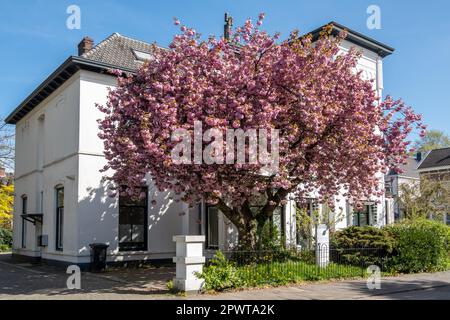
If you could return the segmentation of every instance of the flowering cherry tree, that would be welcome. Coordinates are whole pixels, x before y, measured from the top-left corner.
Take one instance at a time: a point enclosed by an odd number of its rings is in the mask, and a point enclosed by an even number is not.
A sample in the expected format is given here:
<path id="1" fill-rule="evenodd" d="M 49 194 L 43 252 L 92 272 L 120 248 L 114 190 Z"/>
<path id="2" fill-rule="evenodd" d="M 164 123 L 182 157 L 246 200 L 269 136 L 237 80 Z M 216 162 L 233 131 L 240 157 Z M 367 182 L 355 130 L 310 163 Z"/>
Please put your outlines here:
<path id="1" fill-rule="evenodd" d="M 406 160 L 409 149 L 408 135 L 413 129 L 424 130 L 420 116 L 402 102 L 388 97 L 382 102 L 373 88 L 373 82 L 363 80 L 356 67 L 361 54 L 354 48 L 347 53 L 340 52 L 339 45 L 346 33 L 332 38 L 330 27 L 324 28 L 318 40 L 313 43 L 311 35 L 300 37 L 294 32 L 284 41 L 261 30 L 263 17 L 262 13 L 255 26 L 250 19 L 234 31 L 229 39 L 219 39 L 212 37 L 205 41 L 192 29 L 180 25 L 181 33 L 175 36 L 168 50 L 155 49 L 154 58 L 144 64 L 135 75 L 118 73 L 118 86 L 110 91 L 106 106 L 99 106 L 105 116 L 99 123 L 108 163 L 104 170 L 112 169 L 110 178 L 119 186 L 129 186 L 118 191 L 133 194 L 149 173 L 159 190 L 172 190 L 192 205 L 199 201 L 215 204 L 239 230 L 239 244 L 250 249 L 258 243 L 258 231 L 271 217 L 275 209 L 291 198 L 300 201 L 313 191 L 319 194 L 320 200 L 333 206 L 335 197 L 341 194 L 354 202 L 382 195 L 383 190 L 379 175 L 388 168 L 398 168 Z M 171 137 L 174 130 L 181 128 L 193 133 L 194 122 L 202 122 L 203 129 L 214 128 L 225 131 L 230 128 L 279 130 L 279 170 L 271 175 L 260 174 L 261 164 L 236 164 L 174 163 L 171 152 L 178 142 Z M 253 207 L 258 200 L 258 209 Z"/>

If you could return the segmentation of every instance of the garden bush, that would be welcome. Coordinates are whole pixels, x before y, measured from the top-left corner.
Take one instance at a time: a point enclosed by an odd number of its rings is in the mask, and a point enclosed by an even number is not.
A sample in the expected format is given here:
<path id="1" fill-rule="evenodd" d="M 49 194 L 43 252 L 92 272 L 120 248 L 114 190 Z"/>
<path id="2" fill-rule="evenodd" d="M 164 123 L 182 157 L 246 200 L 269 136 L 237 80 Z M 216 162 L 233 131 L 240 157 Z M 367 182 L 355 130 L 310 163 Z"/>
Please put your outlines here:
<path id="1" fill-rule="evenodd" d="M 5 251 L 12 247 L 12 232 L 9 230 L 2 228 L 0 228 L 0 251 Z"/>
<path id="2" fill-rule="evenodd" d="M 385 228 L 392 234 L 395 239 L 395 247 L 393 255 L 393 267 L 395 271 L 407 273 L 440 271 L 448 268 L 449 257 L 450 233 L 450 228 L 443 223 L 424 219 L 409 221 L 405 221 Z"/>
<path id="3" fill-rule="evenodd" d="M 203 269 L 202 273 L 197 274 L 198 277 L 205 280 L 205 284 L 204 288 L 207 290 L 212 290 L 221 291 L 230 288 L 236 288 L 241 285 L 240 280 L 236 272 L 237 268 L 235 263 L 228 260 L 222 252 L 218 251 L 214 257 Z"/>
<path id="4" fill-rule="evenodd" d="M 392 235 L 388 230 L 369 226 L 362 227 L 352 226 L 345 229 L 333 233 L 331 237 L 331 247 L 336 248 L 369 248 L 386 250 L 388 252 L 392 252 L 395 244 L 395 240 Z"/>
<path id="5" fill-rule="evenodd" d="M 391 263 L 390 259 L 395 248 L 395 240 L 392 234 L 387 230 L 369 226 L 361 227 L 353 226 L 343 230 L 333 233 L 331 237 L 331 243 L 330 259 L 336 263 L 346 264 L 360 266 L 376 265 L 385 270 L 389 268 Z"/>

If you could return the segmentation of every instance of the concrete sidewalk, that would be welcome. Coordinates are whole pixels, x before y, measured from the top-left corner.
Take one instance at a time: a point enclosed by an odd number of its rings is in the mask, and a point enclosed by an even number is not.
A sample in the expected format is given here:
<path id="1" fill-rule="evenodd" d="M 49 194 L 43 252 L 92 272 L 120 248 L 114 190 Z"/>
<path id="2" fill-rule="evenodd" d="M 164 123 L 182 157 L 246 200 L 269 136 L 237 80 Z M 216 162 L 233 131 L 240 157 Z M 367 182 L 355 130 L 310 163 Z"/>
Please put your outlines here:
<path id="1" fill-rule="evenodd" d="M 351 280 L 322 283 L 311 283 L 300 285 L 273 288 L 248 290 L 235 292 L 231 292 L 214 295 L 200 296 L 201 299 L 222 299 L 239 300 L 243 299 L 262 300 L 332 300 L 365 299 L 375 300 L 386 299 L 394 300 L 413 299 L 431 299 L 450 300 L 450 271 L 447 272 L 406 275 L 382 278 L 380 290 L 368 290 L 366 280 Z"/>

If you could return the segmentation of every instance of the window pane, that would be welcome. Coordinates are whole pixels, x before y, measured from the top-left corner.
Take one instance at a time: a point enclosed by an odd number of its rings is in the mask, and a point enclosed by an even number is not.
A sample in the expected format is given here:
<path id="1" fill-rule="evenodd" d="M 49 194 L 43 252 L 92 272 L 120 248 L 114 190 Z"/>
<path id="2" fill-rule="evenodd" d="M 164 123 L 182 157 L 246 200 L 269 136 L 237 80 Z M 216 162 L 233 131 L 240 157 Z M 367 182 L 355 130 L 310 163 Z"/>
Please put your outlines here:
<path id="1" fill-rule="evenodd" d="M 22 200 L 22 214 L 27 214 L 27 197 L 23 197 Z"/>
<path id="2" fill-rule="evenodd" d="M 358 215 L 358 213 L 354 213 L 353 216 L 353 226 L 359 226 Z"/>
<path id="3" fill-rule="evenodd" d="M 146 232 L 147 198 L 141 199 L 137 199 L 126 196 L 119 196 L 119 248 L 122 250 L 146 250 Z M 142 190 L 146 196 L 147 194 L 147 190 L 146 188 Z"/>
<path id="4" fill-rule="evenodd" d="M 146 206 L 146 201 L 147 201 L 146 197 L 142 198 L 138 197 L 132 197 L 125 195 L 120 195 L 119 200 L 121 206 Z M 147 196 L 147 190 L 146 188 L 141 191 Z"/>
<path id="5" fill-rule="evenodd" d="M 360 219 L 360 225 L 361 227 L 364 226 L 368 225 L 367 217 L 367 213 L 359 213 Z"/>
<path id="6" fill-rule="evenodd" d="M 211 247 L 218 247 L 219 243 L 219 225 L 218 216 L 219 210 L 215 207 L 208 207 L 208 246 Z"/>
<path id="7" fill-rule="evenodd" d="M 56 207 L 57 205 L 56 212 L 56 250 L 62 250 L 63 248 L 63 237 L 64 215 L 64 188 L 57 188 L 56 191 Z"/>
<path id="8" fill-rule="evenodd" d="M 61 189 L 57 189 L 57 207 L 64 207 L 64 188 L 59 188 Z"/>
<path id="9" fill-rule="evenodd" d="M 22 242 L 21 244 L 22 248 L 26 248 L 26 242 L 27 226 L 27 221 L 24 219 L 22 219 Z"/>
<path id="10" fill-rule="evenodd" d="M 130 242 L 132 241 L 131 234 L 130 229 L 131 231 L 132 225 L 130 224 L 120 224 L 119 227 L 119 242 L 122 243 L 126 242 Z"/>
<path id="11" fill-rule="evenodd" d="M 274 210 L 273 215 L 273 224 L 278 233 L 278 236 L 281 236 L 282 228 L 282 216 L 281 218 L 282 212 L 282 208 L 280 207 L 278 207 Z"/>
<path id="12" fill-rule="evenodd" d="M 57 234 L 57 249 L 62 249 L 63 247 L 63 234 L 64 216 L 64 208 L 58 208 L 58 214 L 57 218 L 58 222 L 57 229 L 58 227 Z"/>

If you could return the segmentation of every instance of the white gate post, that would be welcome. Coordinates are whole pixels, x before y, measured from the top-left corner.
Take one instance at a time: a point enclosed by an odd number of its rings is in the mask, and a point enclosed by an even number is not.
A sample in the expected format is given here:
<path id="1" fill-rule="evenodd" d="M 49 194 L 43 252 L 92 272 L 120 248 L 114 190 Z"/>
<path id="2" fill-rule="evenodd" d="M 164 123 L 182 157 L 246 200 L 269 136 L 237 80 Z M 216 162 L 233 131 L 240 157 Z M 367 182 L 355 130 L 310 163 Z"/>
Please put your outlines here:
<path id="1" fill-rule="evenodd" d="M 172 241 L 176 242 L 176 257 L 172 258 L 176 265 L 176 276 L 173 280 L 174 289 L 178 291 L 189 292 L 198 292 L 202 288 L 204 281 L 194 274 L 198 272 L 201 273 L 205 262 L 205 258 L 203 255 L 203 248 L 205 240 L 205 236 L 188 236 L 184 235 L 182 236 L 174 236 Z"/>
<path id="2" fill-rule="evenodd" d="M 329 230 L 326 224 L 320 224 L 316 226 L 316 264 L 320 267 L 327 267 L 329 263 Z"/>

